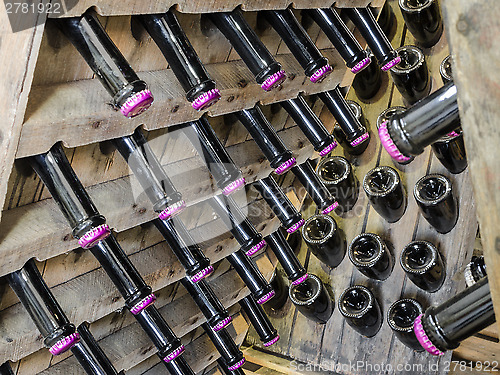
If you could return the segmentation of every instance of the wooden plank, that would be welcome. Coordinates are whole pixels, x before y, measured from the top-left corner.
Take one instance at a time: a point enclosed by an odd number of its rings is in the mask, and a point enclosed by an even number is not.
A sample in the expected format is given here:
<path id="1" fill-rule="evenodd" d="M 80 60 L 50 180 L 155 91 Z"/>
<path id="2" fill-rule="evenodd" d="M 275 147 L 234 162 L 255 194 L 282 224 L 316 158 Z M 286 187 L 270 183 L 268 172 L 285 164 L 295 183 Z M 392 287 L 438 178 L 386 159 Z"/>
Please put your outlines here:
<path id="1" fill-rule="evenodd" d="M 63 17 L 78 16 L 94 5 L 98 12 L 103 15 L 119 15 L 134 14 L 161 13 L 166 11 L 170 8 L 175 5 L 179 11 L 186 13 L 209 13 L 225 11 L 231 11 L 240 5 L 246 11 L 254 11 L 268 9 L 284 9 L 292 5 L 295 9 L 316 8 L 322 8 L 332 6 L 332 1 L 316 0 L 312 1 L 308 0 L 294 0 L 296 1 L 285 0 L 275 1 L 271 3 L 258 0 L 246 0 L 237 2 L 225 1 L 220 0 L 211 2 L 195 1 L 184 0 L 180 1 L 169 1 L 160 3 L 152 1 L 137 2 L 133 0 L 120 1 L 89 0 L 85 0 L 77 3 L 73 8 L 69 9 L 62 14 L 56 13 L 49 15 L 52 17 Z M 336 7 L 367 7 L 370 3 L 374 6 L 380 6 L 384 0 L 338 0 L 333 2 Z"/>
<path id="2" fill-rule="evenodd" d="M 200 117 L 203 113 L 196 112 L 185 99 L 183 91 L 170 70 L 139 72 L 139 76 L 147 82 L 155 96 L 155 102 L 149 110 L 134 119 L 129 119 L 110 109 L 108 94 L 96 79 L 34 87 L 31 93 L 17 154 L 18 158 L 46 152 L 55 142 L 62 141 L 66 147 L 74 147 L 131 134 L 139 126 L 143 124 L 147 130 L 157 129 L 194 120 Z M 290 54 L 277 56 L 287 73 L 296 77 L 285 82 L 282 89 L 266 93 L 259 86 L 241 61 L 206 65 L 207 69 L 212 77 L 218 84 L 222 97 L 221 101 L 209 109 L 209 116 L 217 116 L 252 107 L 258 102 L 268 104 L 296 97 L 300 92 L 311 94 L 333 89 L 341 82 L 351 82 L 353 75 L 348 73 L 344 63 L 333 48 L 321 51 L 328 57 L 335 68 L 332 74 L 320 84 L 314 84 L 305 77 L 303 70 Z"/>
<path id="3" fill-rule="evenodd" d="M 448 36 L 453 54 L 453 72 L 458 91 L 459 108 L 468 157 L 471 180 L 477 205 L 477 211 L 486 262 L 488 269 L 497 269 L 500 265 L 500 237 L 497 232 L 500 222 L 499 208 L 500 204 L 500 181 L 499 164 L 495 154 L 500 138 L 500 132 L 495 124 L 500 112 L 498 104 L 499 95 L 497 87 L 500 83 L 500 75 L 488 68 L 492 61 L 497 61 L 500 56 L 498 49 L 493 48 L 494 36 L 500 34 L 500 25 L 496 21 L 500 15 L 500 3 L 493 1 L 480 1 L 450 0 L 442 4 Z M 494 273 L 489 279 L 491 293 L 496 313 L 500 315 L 500 276 Z"/>
<path id="4" fill-rule="evenodd" d="M 482 363 L 485 367 L 485 363 L 489 363 L 491 367 L 496 367 L 496 371 L 500 371 L 500 367 L 492 363 L 494 362 L 499 363 L 500 359 L 500 343 L 473 336 L 463 341 L 459 347 L 454 350 L 454 357 L 460 360 L 465 360 Z"/>
<path id="5" fill-rule="evenodd" d="M 122 308 L 123 302 L 111 281 L 101 268 L 83 275 L 51 289 L 53 293 L 70 320 L 77 325 L 84 321 L 92 322 L 105 316 L 115 310 Z M 20 303 L 0 312 L 1 319 L 0 362 L 7 360 L 16 361 L 42 347 L 41 337 Z M 132 262 L 155 291 L 166 286 L 179 279 L 183 272 L 177 263 L 172 268 L 172 256 L 166 257 L 164 252 L 155 251 L 154 247 L 129 257 Z M 166 306 L 164 315 L 174 331 L 179 335 L 183 335 L 202 323 L 204 319 L 191 297 L 185 292 L 178 294 L 177 299 Z M 231 271 L 218 278 L 208 278 L 209 282 L 225 306 L 231 306 L 248 293 L 243 283 L 235 271 Z M 271 261 L 265 254 L 260 254 L 256 260 L 257 265 L 264 275 L 269 279 L 276 263 Z M 159 291 L 158 296 L 159 301 L 163 297 L 168 299 L 171 289 Z M 217 257 L 221 256 L 220 252 Z"/>
<path id="6" fill-rule="evenodd" d="M 0 95 L 2 99 L 0 105 L 0 112 L 2 116 L 0 123 L 0 207 L 2 207 L 6 196 L 8 178 L 11 172 L 15 154 L 20 137 L 24 115 L 33 78 L 33 74 L 43 33 L 46 13 L 8 14 L 6 7 L 0 7 L 0 65 L 2 69 L 2 85 L 0 85 Z M 45 0 L 41 4 L 44 8 L 49 1 Z"/>

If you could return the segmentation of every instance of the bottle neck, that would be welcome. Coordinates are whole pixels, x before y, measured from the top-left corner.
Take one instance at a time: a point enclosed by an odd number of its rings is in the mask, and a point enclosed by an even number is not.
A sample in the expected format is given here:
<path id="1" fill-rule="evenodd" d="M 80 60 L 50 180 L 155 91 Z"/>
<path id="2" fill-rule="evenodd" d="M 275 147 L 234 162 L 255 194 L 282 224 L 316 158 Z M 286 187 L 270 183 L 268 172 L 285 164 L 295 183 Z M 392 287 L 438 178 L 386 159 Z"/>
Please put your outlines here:
<path id="1" fill-rule="evenodd" d="M 216 181 L 219 188 L 224 189 L 229 183 L 241 178 L 241 173 L 216 134 L 206 118 L 203 117 L 196 121 L 190 122 L 183 129 L 186 135 L 199 154 L 203 159 Z"/>
<path id="2" fill-rule="evenodd" d="M 259 107 L 255 106 L 254 108 L 236 112 L 237 119 L 242 123 L 253 138 L 270 163 L 272 168 L 277 168 L 292 158 L 292 153 L 287 148 L 279 136 L 274 128 L 265 117 Z"/>
<path id="3" fill-rule="evenodd" d="M 9 284 L 16 294 L 33 321 L 37 328 L 43 336 L 45 345 L 51 347 L 64 337 L 74 334 L 75 328 L 69 321 L 40 274 L 33 260 L 29 260 L 23 268 L 8 275 L 7 277 Z"/>
<path id="4" fill-rule="evenodd" d="M 415 105 L 403 113 L 394 115 L 388 123 L 389 134 L 400 152 L 406 155 L 417 155 L 423 152 L 423 149 L 441 138 L 458 127 L 459 115 L 457 99 L 457 90 L 452 81 L 432 94 L 423 99 Z"/>
<path id="5" fill-rule="evenodd" d="M 344 60 L 349 68 L 353 68 L 355 65 L 368 58 L 368 54 L 361 47 L 359 43 L 334 9 L 330 8 L 326 8 L 322 9 L 311 9 L 306 11 L 320 27 Z"/>
<path id="6" fill-rule="evenodd" d="M 309 36 L 297 20 L 289 8 L 284 10 L 264 11 L 264 15 L 268 21 L 281 37 L 304 70 L 306 75 L 310 77 L 321 68 L 328 66 L 328 60 L 323 56 Z"/>
<path id="7" fill-rule="evenodd" d="M 47 153 L 35 156 L 30 159 L 33 168 L 39 176 L 48 189 L 72 228 L 74 237 L 79 238 L 93 228 L 105 223 L 105 218 L 100 215 L 80 181 L 76 175 L 60 145 L 56 145 Z"/>
<path id="8" fill-rule="evenodd" d="M 328 151 L 324 149 L 329 146 L 330 151 L 334 148 L 330 146 L 336 144 L 332 135 L 330 135 L 319 118 L 314 113 L 302 96 L 298 96 L 296 99 L 292 99 L 281 102 L 282 107 L 283 107 L 305 135 L 311 143 L 316 151 L 321 153 Z"/>
<path id="9" fill-rule="evenodd" d="M 169 66 L 176 76 L 187 95 L 187 99 L 191 102 L 202 94 L 215 88 L 215 82 L 210 79 L 206 70 L 181 27 L 174 13 L 169 11 L 164 14 L 158 15 L 142 15 L 138 17 L 157 45 L 168 62 Z"/>
<path id="10" fill-rule="evenodd" d="M 83 16 L 76 18 L 62 18 L 57 21 L 62 30 L 72 43 L 77 49 L 109 93 L 113 96 L 115 105 L 121 107 L 133 92 L 137 92 L 147 88 L 146 84 L 142 82 L 113 42 L 109 37 L 93 12 L 88 11 Z"/>
<path id="11" fill-rule="evenodd" d="M 90 332 L 86 324 L 84 323 L 78 327 L 78 332 L 80 335 L 80 341 L 72 347 L 71 351 L 75 357 L 87 374 L 110 375 L 119 375 L 109 359 L 98 345 L 95 339 Z"/>
<path id="12" fill-rule="evenodd" d="M 254 185 L 268 205 L 269 205 L 282 224 L 287 230 L 296 229 L 292 227 L 302 221 L 302 218 L 300 214 L 295 208 L 283 191 L 278 185 L 272 176 L 270 176 L 257 181 Z"/>
<path id="13" fill-rule="evenodd" d="M 264 238 L 283 268 L 289 279 L 293 283 L 300 283 L 306 275 L 306 271 L 297 258 L 288 244 L 282 233 L 278 230 L 277 230 Z"/>
<path id="14" fill-rule="evenodd" d="M 276 329 L 275 329 L 261 306 L 257 304 L 251 296 L 248 296 L 240 300 L 240 305 L 242 309 L 256 331 L 265 346 L 270 346 L 272 341 L 278 337 Z"/>
<path id="15" fill-rule="evenodd" d="M 449 350 L 457 348 L 460 342 L 485 328 L 495 322 L 495 316 L 488 281 L 486 277 L 474 285 L 466 289 L 452 298 L 438 306 L 427 309 L 422 321 L 425 332 L 433 344 L 442 350 Z"/>
<path id="16" fill-rule="evenodd" d="M 168 206 L 181 200 L 181 195 L 175 188 L 172 182 L 165 173 L 163 168 L 139 129 L 131 136 L 115 139 L 114 142 L 118 150 L 125 160 L 145 192 L 149 199 L 153 204 L 153 208 L 156 212 L 160 212 L 167 208 Z"/>
<path id="17" fill-rule="evenodd" d="M 210 13 L 209 17 L 212 21 L 230 42 L 233 47 L 252 73 L 256 76 L 256 79 L 259 84 L 263 83 L 267 78 L 281 70 L 280 64 L 276 62 L 271 54 L 260 40 L 256 34 L 246 21 L 239 9 L 236 9 L 229 13 L 224 12 L 220 13 Z"/>

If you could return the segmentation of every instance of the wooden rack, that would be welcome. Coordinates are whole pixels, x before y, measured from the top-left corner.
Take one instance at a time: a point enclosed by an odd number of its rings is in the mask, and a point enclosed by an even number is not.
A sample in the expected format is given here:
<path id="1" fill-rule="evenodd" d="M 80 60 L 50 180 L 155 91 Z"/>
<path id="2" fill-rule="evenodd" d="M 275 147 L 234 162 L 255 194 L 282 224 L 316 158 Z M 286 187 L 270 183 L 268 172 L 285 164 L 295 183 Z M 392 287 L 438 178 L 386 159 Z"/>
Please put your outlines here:
<path id="1" fill-rule="evenodd" d="M 95 5 L 109 35 L 142 78 L 150 85 L 156 100 L 151 109 L 131 121 L 110 109 L 107 95 L 77 52 L 42 15 L 23 17 L 23 24 L 29 19 L 33 27 L 12 33 L 5 9 L 0 9 L 0 62 L 4 69 L 0 107 L 0 200 L 3 204 L 0 229 L 0 277 L 20 268 L 29 259 L 35 257 L 44 278 L 73 324 L 88 321 L 93 333 L 118 370 L 125 369 L 128 374 L 153 374 L 166 372 L 154 354 L 156 350 L 127 312 L 122 310 L 123 302 L 109 279 L 89 252 L 79 249 L 62 215 L 41 182 L 33 173 L 23 158 L 47 151 L 54 144 L 61 141 L 77 174 L 98 208 L 116 232 L 120 244 L 158 297 L 156 304 L 175 332 L 187 345 L 186 358 L 197 373 L 211 366 L 219 355 L 199 327 L 205 320 L 178 281 L 185 272 L 155 228 L 149 223 L 155 216 L 146 198 L 134 196 L 130 172 L 125 162 L 109 145 L 108 140 L 132 133 L 139 125 L 145 128 L 154 150 L 188 203 L 188 208 L 180 217 L 218 270 L 207 280 L 233 317 L 232 334 L 238 344 L 242 342 L 249 325 L 239 313 L 237 302 L 249 293 L 237 275 L 223 258 L 239 247 L 204 201 L 218 192 L 201 159 L 180 132 L 181 124 L 202 115 L 193 111 L 156 45 L 134 26 L 130 15 L 165 11 L 175 4 L 170 2 L 138 1 L 80 1 L 62 16 L 76 16 Z M 281 107 L 273 104 L 303 93 L 307 95 L 351 84 L 352 76 L 317 25 L 309 25 L 307 31 L 334 67 L 333 73 L 322 84 L 311 84 L 272 28 L 262 26 L 256 12 L 245 12 L 245 16 L 268 48 L 284 66 L 290 77 L 281 89 L 268 93 L 262 91 L 229 44 L 201 13 L 229 10 L 241 5 L 245 11 L 286 8 L 291 2 L 263 2 L 252 0 L 242 3 L 226 1 L 176 3 L 179 20 L 200 57 L 221 90 L 222 100 L 207 113 L 213 127 L 249 183 L 269 174 L 272 169 L 244 128 L 229 113 L 261 103 L 265 113 L 300 162 L 315 156 L 310 144 Z M 11 359 L 17 375 L 36 374 L 81 373 L 73 358 L 65 354 L 55 358 L 44 348 L 37 330 L 5 281 L 0 281 L 0 363 Z M 249 217 L 264 235 L 271 233 L 279 224 L 266 204 L 251 190 L 236 197 L 247 205 Z M 304 198 L 303 192 L 294 188 L 292 175 L 288 174 L 279 181 L 296 207 L 300 207 Z M 257 256 L 257 266 L 268 279 L 276 266 L 276 259 L 268 250 Z M 291 5 L 296 9 L 332 6 L 331 2 L 316 0 L 312 2 L 298 1 Z M 337 7 L 368 6 L 368 0 L 344 0 L 336 2 Z M 322 105 L 311 96 L 310 101 L 316 114 L 322 113 Z M 375 0 L 370 5 L 380 7 L 385 0 Z M 324 125 L 331 131 L 334 123 L 331 118 Z M 217 233 L 216 237 L 207 239 L 206 233 Z"/>

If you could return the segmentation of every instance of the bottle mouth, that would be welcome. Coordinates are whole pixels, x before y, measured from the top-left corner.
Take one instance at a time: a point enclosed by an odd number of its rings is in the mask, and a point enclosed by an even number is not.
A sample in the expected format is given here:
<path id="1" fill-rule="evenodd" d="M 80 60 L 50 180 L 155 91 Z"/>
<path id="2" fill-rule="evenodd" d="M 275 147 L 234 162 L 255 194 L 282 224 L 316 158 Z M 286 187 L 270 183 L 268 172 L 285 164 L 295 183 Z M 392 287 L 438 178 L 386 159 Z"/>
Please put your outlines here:
<path id="1" fill-rule="evenodd" d="M 379 129 L 381 124 L 386 121 L 390 120 L 392 116 L 402 113 L 406 111 L 406 108 L 399 106 L 395 106 L 385 109 L 378 117 L 376 123 L 377 129 Z"/>
<path id="2" fill-rule="evenodd" d="M 424 64 L 425 60 L 424 54 L 421 49 L 415 46 L 403 46 L 396 49 L 397 54 L 401 59 L 399 63 L 391 68 L 391 72 L 398 74 L 407 74 L 417 69 Z"/>
<path id="3" fill-rule="evenodd" d="M 443 201 L 451 194 L 452 190 L 452 186 L 450 180 L 444 176 L 439 174 L 432 174 L 422 177 L 416 184 L 414 190 L 414 196 L 417 202 L 421 203 L 425 205 L 435 205 Z"/>
<path id="4" fill-rule="evenodd" d="M 372 292 L 367 288 L 361 285 L 355 285 L 345 290 L 340 297 L 338 304 L 339 304 L 339 309 L 341 313 L 344 317 L 351 318 L 359 318 L 366 314 L 374 305 L 374 298 Z"/>
<path id="5" fill-rule="evenodd" d="M 402 267 L 405 272 L 415 274 L 424 274 L 437 264 L 438 260 L 438 251 L 434 245 L 427 241 L 414 241 L 405 246 L 405 247 L 402 251 L 400 261 Z"/>
<path id="6" fill-rule="evenodd" d="M 349 247 L 348 253 L 351 261 L 355 266 L 362 267 L 371 267 L 378 262 L 383 255 L 385 246 L 380 236 L 370 233 L 363 233 L 354 238 Z"/>
<path id="7" fill-rule="evenodd" d="M 388 323 L 392 330 L 402 332 L 412 332 L 415 319 L 423 313 L 423 309 L 420 303 L 414 299 L 408 298 L 399 300 L 393 303 L 390 307 L 387 314 L 387 319 Z"/>
<path id="8" fill-rule="evenodd" d="M 369 196 L 379 196 L 377 197 L 385 196 L 394 191 L 400 183 L 400 179 L 398 174 L 393 168 L 386 166 L 380 166 L 382 167 L 377 167 L 369 171 L 364 178 L 363 182 L 363 186 L 365 193 Z"/>
<path id="9" fill-rule="evenodd" d="M 351 166 L 349 162 L 345 158 L 338 156 L 331 156 L 333 157 L 326 158 L 321 161 L 318 167 L 318 174 L 322 182 L 326 185 L 335 185 L 343 181 L 348 177 L 351 172 Z"/>
<path id="10" fill-rule="evenodd" d="M 323 243 L 330 239 L 333 236 L 337 229 L 336 221 L 331 217 L 327 215 L 316 215 L 311 217 L 307 220 L 302 228 L 302 234 L 306 242 L 313 244 L 318 244 Z"/>
<path id="11" fill-rule="evenodd" d="M 294 305 L 300 306 L 304 306 L 313 304 L 319 296 L 321 292 L 322 288 L 322 283 L 318 277 L 312 274 L 309 274 L 307 280 L 306 278 L 303 282 L 296 285 L 292 285 L 289 290 L 289 295 L 290 299 Z"/>
<path id="12" fill-rule="evenodd" d="M 433 2 L 433 0 L 399 0 L 399 5 L 402 10 L 408 12 L 416 12 L 420 11 L 425 8 L 430 6 Z"/>
<path id="13" fill-rule="evenodd" d="M 451 81 L 453 80 L 452 69 L 452 59 L 451 55 L 448 55 L 442 62 L 440 65 L 440 69 L 439 69 L 441 77 L 442 77 L 447 81 Z"/>

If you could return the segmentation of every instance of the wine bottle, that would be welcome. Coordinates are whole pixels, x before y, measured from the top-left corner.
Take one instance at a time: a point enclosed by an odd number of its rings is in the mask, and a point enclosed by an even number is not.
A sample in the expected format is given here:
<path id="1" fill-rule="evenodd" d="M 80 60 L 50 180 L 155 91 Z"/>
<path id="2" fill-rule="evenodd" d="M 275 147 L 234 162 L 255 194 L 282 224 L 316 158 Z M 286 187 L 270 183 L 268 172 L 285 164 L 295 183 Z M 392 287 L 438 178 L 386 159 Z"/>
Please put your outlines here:
<path id="1" fill-rule="evenodd" d="M 302 26 L 295 17 L 291 9 L 285 9 L 283 10 L 273 10 L 263 11 L 262 13 L 270 25 L 275 29 L 299 63 L 305 71 L 305 75 L 310 78 L 310 82 L 317 83 L 322 81 L 331 73 L 333 69 L 328 63 L 328 59 L 323 56 Z"/>
<path id="2" fill-rule="evenodd" d="M 296 285 L 292 285 L 289 290 L 289 296 L 291 301 L 295 305 L 299 312 L 309 319 L 321 324 L 325 324 L 330 318 L 334 309 L 334 303 L 330 294 L 321 280 L 315 275 L 309 273 L 309 277 L 303 283 Z"/>
<path id="3" fill-rule="evenodd" d="M 396 114 L 388 121 L 381 124 L 379 128 L 379 136 L 382 144 L 391 157 L 398 161 L 407 161 L 411 155 L 418 155 L 422 153 L 425 147 L 435 142 L 445 135 L 455 130 L 460 126 L 456 86 L 451 82 L 429 95 L 401 114 Z"/>
<path id="4" fill-rule="evenodd" d="M 88 323 L 84 322 L 76 328 L 80 337 L 80 341 L 75 344 L 71 349 L 72 352 L 75 357 L 87 374 L 92 375 L 123 375 L 125 374 L 123 370 L 118 373 L 109 359 L 100 347 L 91 333 L 88 327 Z"/>
<path id="5" fill-rule="evenodd" d="M 209 259 L 205 257 L 200 248 L 192 241 L 188 232 L 180 221 L 167 222 L 173 217 L 181 212 L 186 205 L 181 195 L 176 189 L 166 174 L 161 164 L 153 152 L 140 129 L 136 129 L 133 135 L 116 139 L 113 141 L 119 152 L 125 159 L 153 205 L 153 209 L 158 213 L 158 219 L 154 220 L 155 225 L 167 241 L 170 247 L 185 269 L 187 274 L 195 280 L 199 280 L 212 272 Z"/>
<path id="6" fill-rule="evenodd" d="M 153 222 L 156 227 L 161 233 L 172 250 L 186 270 L 186 272 L 193 282 L 197 282 L 211 274 L 214 269 L 210 264 L 210 260 L 204 255 L 200 247 L 194 240 L 181 220 L 167 220 L 155 219 Z"/>
<path id="7" fill-rule="evenodd" d="M 436 0 L 428 0 L 424 1 L 420 0 L 399 0 L 399 5 L 406 25 L 411 34 L 412 34 L 419 44 L 426 48 L 430 48 L 438 42 L 443 32 L 443 22 L 438 1 Z"/>
<path id="8" fill-rule="evenodd" d="M 321 181 L 316 173 L 313 169 L 308 158 L 303 164 L 292 167 L 292 171 L 316 204 L 321 213 L 326 215 L 334 210 L 338 207 L 338 203 Z"/>
<path id="9" fill-rule="evenodd" d="M 228 325 L 232 320 L 231 316 L 229 316 L 227 311 L 221 303 L 211 288 L 205 280 L 201 280 L 197 282 L 193 282 L 190 277 L 185 277 L 180 281 L 184 287 L 192 297 L 205 317 L 209 326 L 215 331 L 218 331 Z"/>
<path id="10" fill-rule="evenodd" d="M 162 220 L 166 220 L 180 213 L 186 206 L 185 202 L 182 198 L 181 194 L 178 192 L 170 179 L 166 174 L 160 162 L 150 147 L 141 130 L 137 128 L 133 135 L 115 139 L 114 138 L 113 143 L 127 163 L 152 203 L 154 211 L 158 213 L 158 217 Z"/>
<path id="11" fill-rule="evenodd" d="M 241 247 L 241 250 L 248 256 L 252 256 L 265 247 L 266 243 L 261 234 L 257 231 L 253 225 L 243 213 L 231 197 L 215 196 L 208 200 L 215 212 L 228 228 Z"/>
<path id="12" fill-rule="evenodd" d="M 335 198 L 339 204 L 339 211 L 346 212 L 353 208 L 359 196 L 359 183 L 348 160 L 339 156 L 330 156 L 321 160 L 317 169 L 317 173 L 321 181 Z"/>
<path id="13" fill-rule="evenodd" d="M 60 18 L 56 21 L 61 30 L 79 52 L 113 99 L 112 104 L 125 116 L 130 118 L 138 115 L 148 109 L 153 101 L 153 97 L 145 82 L 140 79 L 134 71 L 108 35 L 92 10 L 89 10 L 79 17 Z"/>
<path id="14" fill-rule="evenodd" d="M 397 54 L 402 60 L 390 69 L 390 73 L 393 81 L 396 87 L 403 97 L 404 101 L 410 105 L 412 105 L 429 94 L 431 87 L 429 72 L 423 51 L 419 48 L 415 46 L 403 46 L 396 49 Z"/>
<path id="15" fill-rule="evenodd" d="M 260 84 L 263 90 L 269 91 L 281 85 L 286 79 L 286 74 L 279 63 L 277 62 L 245 20 L 239 8 L 237 8 L 231 12 L 211 13 L 207 15 L 228 40 L 247 66 L 254 76 L 258 84 Z"/>
<path id="16" fill-rule="evenodd" d="M 397 54 L 389 41 L 374 18 L 373 13 L 367 8 L 345 8 L 344 10 L 361 34 L 367 43 L 377 60 L 383 71 L 387 71 L 399 63 L 401 59 Z"/>
<path id="17" fill-rule="evenodd" d="M 234 371 L 240 368 L 244 364 L 245 360 L 242 352 L 238 348 L 229 334 L 225 329 L 215 331 L 210 328 L 206 322 L 201 325 L 213 343 L 217 350 L 221 356 L 223 362 L 229 371 Z"/>
<path id="18" fill-rule="evenodd" d="M 368 146 L 369 142 L 362 142 L 353 146 L 347 141 L 346 136 L 344 132 L 337 122 L 334 127 L 333 133 L 335 137 L 344 150 L 344 154 L 346 152 L 351 155 L 361 155 L 365 151 Z M 357 102 L 350 100 L 345 100 L 348 108 L 359 123 L 363 127 L 367 130 L 367 124 L 363 114 L 361 106 Z"/>
<path id="19" fill-rule="evenodd" d="M 329 39 L 335 48 L 339 53 L 345 62 L 347 67 L 350 68 L 353 73 L 358 73 L 367 67 L 371 61 L 369 54 L 361 48 L 359 43 L 334 9 L 330 8 L 326 8 L 322 9 L 310 9 L 303 11 L 317 23 Z"/>
<path id="20" fill-rule="evenodd" d="M 380 305 L 370 289 L 361 285 L 355 285 L 348 288 L 339 296 L 338 306 L 341 313 L 352 328 L 362 335 L 369 338 L 375 336 L 380 329 L 383 321 Z"/>
<path id="21" fill-rule="evenodd" d="M 414 188 L 414 196 L 418 206 L 422 215 L 439 233 L 444 234 L 450 232 L 454 227 L 458 219 L 459 210 L 458 205 L 458 201 L 454 195 L 451 181 L 446 176 L 439 174 L 429 174 L 418 180 Z"/>
<path id="22" fill-rule="evenodd" d="M 389 308 L 387 315 L 387 321 L 390 327 L 394 331 L 395 335 L 403 344 L 416 351 L 423 351 L 422 347 L 418 341 L 413 330 L 413 323 L 415 319 L 423 313 L 423 308 L 419 302 L 411 298 L 404 298 L 393 303 Z"/>
<path id="23" fill-rule="evenodd" d="M 51 355 L 58 355 L 65 352 L 75 345 L 80 339 L 80 335 L 76 330 L 74 325 L 70 323 L 64 312 L 56 300 L 40 274 L 33 260 L 29 260 L 20 270 L 13 272 L 7 276 L 8 283 L 16 294 L 42 336 L 44 345 L 49 348 Z"/>
<path id="24" fill-rule="evenodd" d="M 251 296 L 246 296 L 248 297 L 243 298 L 239 303 L 248 320 L 249 320 L 262 341 L 264 346 L 268 347 L 272 345 L 277 342 L 280 338 L 276 330 L 265 313 L 262 307 L 258 304 L 255 301 Z"/>
<path id="25" fill-rule="evenodd" d="M 483 256 L 472 256 L 471 261 L 467 265 L 464 272 L 464 276 L 467 287 L 469 287 L 477 283 L 478 281 L 487 276 L 486 267 L 485 261 Z"/>
<path id="26" fill-rule="evenodd" d="M 335 89 L 330 91 L 319 93 L 318 95 L 335 118 L 345 135 L 347 142 L 351 147 L 360 147 L 361 143 L 365 148 L 368 144 L 370 136 L 366 129 L 359 121 L 351 111 L 343 96 L 341 94 L 338 87 Z"/>
<path id="27" fill-rule="evenodd" d="M 294 165 L 297 163 L 291 152 L 285 145 L 275 130 L 264 115 L 258 106 L 252 108 L 239 111 L 235 113 L 237 118 L 245 127 L 270 163 L 276 174 L 280 175 L 284 173 Z"/>
<path id="28" fill-rule="evenodd" d="M 85 249 L 89 248 L 124 298 L 125 304 L 157 347 L 159 354 L 165 362 L 169 362 L 184 351 L 184 347 L 160 314 L 153 304 L 156 298 L 121 248 L 105 222 L 105 218 L 99 213 L 73 170 L 60 145 L 54 145 L 48 153 L 35 156 L 30 158 L 31 165 L 48 189 L 72 228 L 74 237 L 79 238 L 79 245 Z"/>
<path id="29" fill-rule="evenodd" d="M 435 246 L 431 243 L 427 241 L 413 241 L 406 245 L 403 249 L 400 256 L 400 264 L 410 280 L 418 287 L 428 292 L 433 293 L 440 289 L 444 282 L 446 274 L 446 269 L 441 255 Z"/>
<path id="30" fill-rule="evenodd" d="M 334 219 L 330 216 L 326 215 L 315 215 L 307 219 L 302 229 L 302 235 L 307 245 L 313 254 L 322 262 L 332 268 L 337 267 L 341 263 L 345 256 L 347 247 L 345 235 L 341 231 Z"/>
<path id="31" fill-rule="evenodd" d="M 224 147 L 206 118 L 202 116 L 199 120 L 187 123 L 183 130 L 186 135 L 197 151 L 203 158 L 216 182 L 218 187 L 221 189 L 224 195 L 228 195 L 242 188 L 245 184 L 245 179 L 242 177 L 241 172 L 236 166 L 227 151 Z"/>
<path id="32" fill-rule="evenodd" d="M 363 180 L 363 188 L 371 204 L 378 214 L 390 223 L 397 222 L 403 215 L 407 206 L 407 196 L 398 173 L 393 168 L 386 166 L 380 166 L 369 171 L 365 176 Z"/>
<path id="33" fill-rule="evenodd" d="M 250 291 L 258 304 L 263 304 L 273 297 L 275 293 L 270 284 L 268 284 L 266 280 L 253 261 L 240 250 L 239 250 L 231 254 L 226 258 L 233 267 Z"/>
<path id="34" fill-rule="evenodd" d="M 296 99 L 287 100 L 280 103 L 308 139 L 320 156 L 325 156 L 338 146 L 334 138 L 326 129 L 321 121 L 307 104 L 302 96 L 299 95 Z"/>
<path id="35" fill-rule="evenodd" d="M 306 280 L 308 276 L 305 269 L 295 255 L 283 235 L 279 230 L 277 230 L 264 238 L 284 270 L 288 278 L 293 285 L 299 284 Z"/>
<path id="36" fill-rule="evenodd" d="M 362 233 L 354 238 L 349 247 L 348 252 L 349 258 L 356 268 L 367 277 L 377 280 L 385 280 L 390 276 L 394 267 L 394 256 L 387 245 L 380 236 L 373 233 Z"/>
<path id="37" fill-rule="evenodd" d="M 299 229 L 305 222 L 301 215 L 288 198 L 276 182 L 274 178 L 271 175 L 267 177 L 257 181 L 253 185 L 270 207 L 288 233 L 293 233 Z"/>
<path id="38" fill-rule="evenodd" d="M 205 109 L 216 103 L 221 97 L 220 93 L 216 86 L 215 82 L 211 79 L 193 47 L 181 27 L 175 15 L 171 10 L 163 14 L 149 14 L 137 16 L 138 18 L 157 45 L 166 59 L 170 67 L 186 93 L 186 97 L 194 109 L 200 111 Z"/>
<path id="39" fill-rule="evenodd" d="M 414 322 L 414 331 L 419 342 L 426 351 L 436 356 L 443 355 L 445 351 L 456 349 L 460 344 L 460 342 L 484 329 L 495 322 L 495 315 L 488 282 L 488 278 L 483 278 L 474 285 L 466 289 L 455 296 L 437 306 L 433 306 L 427 309 L 424 314 L 420 315 Z"/>

